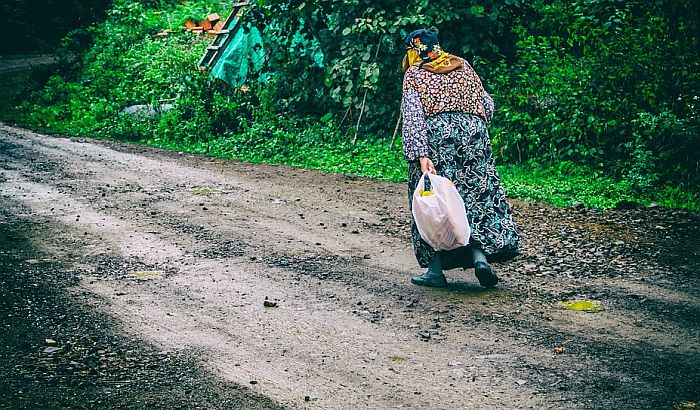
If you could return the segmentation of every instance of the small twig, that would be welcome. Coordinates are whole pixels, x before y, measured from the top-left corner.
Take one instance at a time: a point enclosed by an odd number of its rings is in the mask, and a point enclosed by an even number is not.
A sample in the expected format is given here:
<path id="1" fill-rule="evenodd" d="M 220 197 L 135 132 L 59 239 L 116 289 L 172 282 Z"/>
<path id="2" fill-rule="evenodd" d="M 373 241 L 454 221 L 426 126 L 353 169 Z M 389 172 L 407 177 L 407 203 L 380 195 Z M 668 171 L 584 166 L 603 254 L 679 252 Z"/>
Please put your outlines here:
<path id="1" fill-rule="evenodd" d="M 348 116 L 351 110 L 352 106 L 353 105 L 349 105 L 347 110 L 346 110 L 345 114 L 342 119 L 338 127 L 339 128 L 341 128 L 344 122 Z"/>
<path id="2" fill-rule="evenodd" d="M 401 123 L 402 117 L 402 113 L 399 109 L 396 125 L 393 133 L 391 142 L 390 147 L 390 149 L 393 149 L 397 134 Z"/>
<path id="3" fill-rule="evenodd" d="M 368 93 L 370 87 L 366 88 L 361 106 L 361 108 L 356 126 L 355 133 L 352 143 L 354 145 L 356 142 L 359 132 L 360 125 L 363 114 L 365 109 L 366 100 Z M 380 36 L 374 58 L 374 62 L 376 63 L 379 53 L 383 36 Z"/>
<path id="4" fill-rule="evenodd" d="M 361 109 L 358 118 L 358 120 L 356 125 L 355 134 L 352 142 L 353 146 L 356 142 L 359 132 L 360 123 L 362 118 L 365 107 L 366 99 L 369 89 L 367 88 L 364 93 L 363 100 L 361 105 Z"/>

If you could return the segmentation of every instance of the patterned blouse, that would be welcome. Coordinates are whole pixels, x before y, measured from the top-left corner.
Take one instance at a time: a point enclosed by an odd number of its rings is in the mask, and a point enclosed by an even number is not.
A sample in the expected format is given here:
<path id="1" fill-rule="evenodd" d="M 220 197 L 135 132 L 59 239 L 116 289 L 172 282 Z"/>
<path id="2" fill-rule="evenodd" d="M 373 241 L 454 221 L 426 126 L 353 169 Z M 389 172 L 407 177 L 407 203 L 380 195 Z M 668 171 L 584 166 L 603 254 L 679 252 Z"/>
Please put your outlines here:
<path id="1" fill-rule="evenodd" d="M 445 112 L 458 112 L 471 114 L 479 117 L 488 125 L 493 117 L 494 106 L 492 98 L 484 89 L 479 77 L 467 61 L 462 59 L 462 69 L 457 69 L 445 74 L 437 74 L 416 66 L 411 67 L 404 73 L 402 106 L 403 124 L 402 132 L 403 136 L 404 157 L 407 162 L 411 162 L 428 155 L 428 131 L 426 125 L 426 118 Z"/>

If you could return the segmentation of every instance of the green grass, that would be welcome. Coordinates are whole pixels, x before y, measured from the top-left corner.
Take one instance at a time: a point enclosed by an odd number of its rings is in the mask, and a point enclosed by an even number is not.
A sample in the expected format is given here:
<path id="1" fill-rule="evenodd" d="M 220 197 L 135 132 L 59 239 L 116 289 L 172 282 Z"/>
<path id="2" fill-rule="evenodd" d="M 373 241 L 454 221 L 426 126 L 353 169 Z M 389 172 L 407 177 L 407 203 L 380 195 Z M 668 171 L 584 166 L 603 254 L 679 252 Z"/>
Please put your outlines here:
<path id="1" fill-rule="evenodd" d="M 0 115 L 4 120 L 49 133 L 135 142 L 156 147 L 260 163 L 277 163 L 329 172 L 349 174 L 405 183 L 407 166 L 403 160 L 399 141 L 392 147 L 389 139 L 369 135 L 352 144 L 352 137 L 342 134 L 330 113 L 318 119 L 296 117 L 281 104 L 273 78 L 264 86 L 252 83 L 247 93 L 226 88 L 211 80 L 205 71 L 197 69 L 196 64 L 210 40 L 181 31 L 165 37 L 152 37 L 159 30 L 181 26 L 187 17 L 227 12 L 225 5 L 200 0 L 158 5 L 157 9 L 149 8 L 148 3 L 119 0 L 108 14 L 108 20 L 94 30 L 92 45 L 79 60 L 59 67 L 57 72 L 46 73 L 46 80 L 35 85 L 29 76 L 5 79 L 5 88 L 0 92 L 3 102 L 18 94 L 25 99 L 15 106 L 0 103 Z M 500 166 L 499 170 L 506 192 L 511 198 L 549 203 L 558 206 L 582 205 L 597 208 L 609 208 L 623 200 L 647 204 L 654 202 L 666 207 L 700 211 L 700 199 L 697 192 L 677 187 L 653 188 L 652 184 L 636 184 L 649 189 L 640 192 L 631 181 L 614 179 L 600 171 L 565 162 L 552 167 L 532 164 Z M 138 118 L 120 113 L 124 108 L 136 104 L 159 104 L 163 102 L 174 103 L 173 109 L 153 118 Z M 637 176 L 646 177 L 648 173 L 638 170 Z M 494 139 L 498 143 L 498 132 L 494 127 Z"/>
<path id="2" fill-rule="evenodd" d="M 283 164 L 334 173 L 342 173 L 402 183 L 406 181 L 407 166 L 403 159 L 399 140 L 392 148 L 388 139 L 360 140 L 354 145 L 336 131 L 331 124 L 319 124 L 297 129 L 284 129 L 289 125 L 265 126 L 258 124 L 246 130 L 243 134 L 194 143 L 154 140 L 140 141 L 145 145 L 218 157 L 243 160 L 254 163 L 266 163 Z M 696 212 L 700 211 L 700 199 L 697 194 L 677 187 L 666 187 L 650 193 L 636 193 L 629 182 L 608 177 L 597 171 L 570 163 L 563 163 L 558 166 L 543 166 L 534 164 L 498 166 L 498 170 L 507 195 L 514 199 L 541 202 L 563 207 L 579 204 L 591 208 L 612 208 L 620 201 L 631 201 L 647 205 L 654 203 L 667 208 L 678 208 Z"/>
<path id="3" fill-rule="evenodd" d="M 619 180 L 603 175 L 601 171 L 596 171 L 581 167 L 566 166 L 564 171 L 559 167 L 554 166 L 546 167 L 536 165 L 500 166 L 499 171 L 505 188 L 509 196 L 521 200 L 545 202 L 558 206 L 568 206 L 579 204 L 593 208 L 612 208 L 620 201 L 630 201 L 647 205 L 654 203 L 667 208 L 677 208 L 695 212 L 700 211 L 700 199 L 696 193 L 679 187 L 668 186 L 645 193 L 636 191 L 629 181 Z"/>

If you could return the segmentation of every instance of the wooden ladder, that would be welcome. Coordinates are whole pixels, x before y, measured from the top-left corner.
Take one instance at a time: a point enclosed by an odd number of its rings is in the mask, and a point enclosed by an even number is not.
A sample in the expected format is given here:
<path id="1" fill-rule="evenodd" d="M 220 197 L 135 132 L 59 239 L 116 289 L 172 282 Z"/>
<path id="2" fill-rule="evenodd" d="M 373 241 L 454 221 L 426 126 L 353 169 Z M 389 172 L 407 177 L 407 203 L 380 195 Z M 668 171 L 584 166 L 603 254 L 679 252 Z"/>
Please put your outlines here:
<path id="1" fill-rule="evenodd" d="M 229 16 L 226 19 L 222 28 L 216 32 L 215 37 L 211 45 L 207 47 L 205 54 L 200 60 L 198 64 L 201 67 L 210 66 L 208 67 L 213 67 L 220 57 L 222 51 L 225 50 L 228 45 L 235 35 L 241 24 L 241 18 L 245 11 L 245 7 L 250 5 L 250 3 L 246 1 L 233 4 L 233 9 Z"/>

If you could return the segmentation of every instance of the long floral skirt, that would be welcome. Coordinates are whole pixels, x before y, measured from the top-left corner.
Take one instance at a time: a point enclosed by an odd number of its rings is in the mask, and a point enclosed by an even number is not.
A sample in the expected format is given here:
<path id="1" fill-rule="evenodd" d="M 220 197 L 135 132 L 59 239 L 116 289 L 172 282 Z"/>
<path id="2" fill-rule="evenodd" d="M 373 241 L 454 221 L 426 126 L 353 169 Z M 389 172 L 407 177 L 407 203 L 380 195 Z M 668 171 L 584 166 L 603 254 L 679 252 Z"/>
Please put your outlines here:
<path id="1" fill-rule="evenodd" d="M 482 119 L 470 114 L 449 112 L 438 114 L 427 119 L 430 152 L 429 157 L 435 166 L 437 174 L 452 180 L 465 203 L 468 218 L 472 232 L 469 245 L 450 251 L 443 251 L 441 255 L 443 269 L 466 268 L 473 268 L 473 258 L 470 246 L 477 246 L 482 250 L 490 262 L 500 262 L 508 260 L 519 254 L 520 240 L 494 161 L 488 131 Z M 436 252 L 420 236 L 414 221 L 412 219 L 412 240 L 416 257 L 421 267 L 426 267 Z M 415 161 L 409 164 L 408 192 L 410 209 L 414 191 L 422 174 L 419 162 Z"/>

